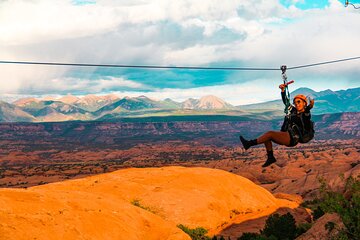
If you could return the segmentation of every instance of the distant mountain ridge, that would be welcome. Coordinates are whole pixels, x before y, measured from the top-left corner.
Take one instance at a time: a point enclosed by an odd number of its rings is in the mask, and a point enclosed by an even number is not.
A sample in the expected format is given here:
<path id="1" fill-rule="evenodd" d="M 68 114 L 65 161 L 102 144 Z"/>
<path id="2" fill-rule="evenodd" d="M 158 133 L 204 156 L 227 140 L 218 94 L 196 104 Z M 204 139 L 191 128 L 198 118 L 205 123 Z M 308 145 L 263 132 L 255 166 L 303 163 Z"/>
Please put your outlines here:
<path id="1" fill-rule="evenodd" d="M 80 97 L 68 95 L 58 98 L 48 98 L 44 99 L 28 98 L 19 99 L 12 103 L 1 102 L 0 107 L 0 121 L 5 122 L 45 122 L 58 121 L 81 120 L 112 120 L 127 117 L 172 116 L 193 115 L 218 115 L 239 116 L 265 120 L 282 117 L 284 106 L 281 99 L 271 101 L 262 103 L 236 106 L 234 106 L 215 96 L 210 95 L 202 97 L 199 99 L 190 98 L 182 102 L 177 102 L 169 98 L 162 100 L 157 100 L 151 99 L 145 96 L 121 98 L 113 94 L 104 96 L 90 95 Z M 319 114 L 349 112 L 360 112 L 360 88 L 351 89 L 336 91 L 327 90 L 318 92 L 308 88 L 300 88 L 291 93 L 292 97 L 300 93 L 315 98 L 315 106 L 312 111 L 313 114 Z"/>
<path id="2" fill-rule="evenodd" d="M 24 111 L 20 108 L 16 106 L 15 105 L 0 101 L 0 121 L 5 122 L 31 122 L 36 120 L 36 118 L 30 114 Z"/>
<path id="3" fill-rule="evenodd" d="M 360 88 L 356 88 L 338 91 L 326 90 L 318 92 L 308 88 L 300 88 L 290 93 L 292 98 L 298 94 L 302 94 L 315 99 L 315 105 L 311 112 L 314 114 L 338 113 L 343 112 L 360 112 Z M 255 104 L 243 105 L 237 107 L 246 110 L 277 110 L 285 108 L 281 99 L 267 102 Z"/>
<path id="4" fill-rule="evenodd" d="M 195 99 L 189 99 L 182 103 L 182 108 L 187 109 L 194 109 L 198 110 L 203 109 L 233 109 L 234 107 L 232 105 L 217 97 L 212 95 L 208 95 L 201 98 L 199 100 Z"/>

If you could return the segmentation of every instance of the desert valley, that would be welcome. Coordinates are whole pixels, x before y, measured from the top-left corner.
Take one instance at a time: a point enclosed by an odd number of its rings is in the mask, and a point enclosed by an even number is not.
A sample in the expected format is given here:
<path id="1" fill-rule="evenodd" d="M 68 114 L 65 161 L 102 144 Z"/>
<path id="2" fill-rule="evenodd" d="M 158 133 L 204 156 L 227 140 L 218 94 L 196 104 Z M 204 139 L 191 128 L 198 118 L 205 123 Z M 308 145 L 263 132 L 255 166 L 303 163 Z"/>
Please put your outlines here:
<path id="1" fill-rule="evenodd" d="M 143 183 L 155 191 L 159 188 L 164 195 L 155 195 L 144 190 L 128 190 L 133 185 L 122 182 L 113 182 L 114 187 L 123 189 L 112 200 L 106 196 L 106 201 L 127 202 L 122 208 L 132 207 L 139 198 L 147 211 L 165 221 L 163 230 L 156 227 L 159 223 L 149 223 L 149 230 L 135 235 L 128 233 L 128 239 L 143 239 L 145 235 L 152 239 L 187 239 L 187 236 L 176 230 L 176 225 L 183 224 L 192 228 L 205 227 L 209 234 L 237 239 L 243 232 L 258 232 L 264 225 L 268 215 L 275 212 L 283 214 L 290 212 L 299 224 L 312 222 L 312 217 L 309 211 L 299 205 L 305 201 L 311 201 L 319 195 L 320 179 L 324 179 L 336 190 L 341 190 L 344 186 L 343 177 L 358 176 L 360 171 L 360 137 L 359 113 L 339 113 L 313 116 L 316 122 L 316 138 L 311 143 L 299 145 L 293 148 L 275 146 L 276 163 L 267 168 L 261 167 L 266 155 L 264 147 L 260 146 L 246 151 L 241 147 L 238 138 L 239 134 L 254 137 L 269 129 L 279 128 L 282 120 L 276 119 L 271 121 L 257 120 L 248 121 L 234 117 L 221 121 L 218 116 L 199 116 L 189 121 L 189 117 L 162 117 L 146 119 L 126 119 L 116 122 L 81 122 L 77 121 L 49 123 L 0 123 L 1 143 L 0 162 L 0 185 L 6 197 L 1 200 L 6 202 L 14 198 L 7 194 L 18 194 L 16 198 L 21 199 L 30 193 L 45 202 L 54 201 L 54 197 L 59 194 L 69 201 L 86 198 L 89 193 L 83 192 L 86 187 L 77 184 L 88 184 L 113 180 L 107 179 L 120 177 L 129 182 L 133 178 L 145 179 Z M 97 206 L 82 202 L 81 209 L 76 209 L 71 205 L 59 202 L 45 208 L 51 220 L 49 225 L 45 224 L 47 231 L 66 231 L 57 226 L 64 216 L 56 217 L 55 209 L 68 209 L 69 214 L 78 214 L 81 222 L 69 222 L 75 232 L 67 232 L 67 238 L 91 234 L 82 220 L 91 209 L 104 209 L 101 201 L 94 200 Z M 230 182 L 236 176 L 246 178 L 272 195 L 273 203 L 264 202 L 263 208 L 258 207 L 256 215 L 252 210 L 245 210 L 225 201 L 243 201 L 242 199 L 229 200 L 229 194 L 240 194 L 243 183 Z M 217 193 L 199 206 L 181 217 L 177 214 L 197 202 L 196 197 L 203 197 Z M 193 172 L 187 177 L 180 178 L 182 182 L 174 186 L 166 185 L 161 179 L 166 176 L 172 179 L 176 176 L 182 176 L 187 171 Z M 1 228 L 6 234 L 11 234 L 10 226 L 15 226 L 18 221 L 6 219 L 7 227 Z M 176 203 L 185 192 L 196 191 L 189 195 L 186 203 Z M 29 211 L 14 216 L 27 218 L 37 213 Z M 200 211 L 204 219 L 190 220 L 192 215 Z M 126 222 L 125 226 L 132 228 L 128 221 L 121 218 L 119 222 Z M 159 206 L 155 196 L 165 199 Z M 99 230 L 103 234 L 110 230 L 105 226 Z M 115 194 L 110 189 L 98 194 Z M 226 172 L 206 172 L 216 168 Z M 118 208 L 111 207 L 108 211 L 123 211 Z M 100 189 L 106 189 L 111 186 L 105 183 Z M 220 189 L 214 190 L 215 184 L 221 184 Z M 265 199 L 262 194 L 253 199 Z M 146 174 L 164 169 L 147 177 Z M 179 188 L 188 184 L 189 190 Z M 252 209 L 253 203 L 249 202 L 247 207 Z M 175 195 L 162 192 L 171 190 Z M 164 204 L 172 205 L 168 211 Z M 43 229 L 41 224 L 33 229 Z M 95 198 L 97 190 L 91 190 Z M 28 202 L 36 208 L 36 202 Z M 206 185 L 197 186 L 196 181 Z M 94 217 L 94 222 L 99 221 L 98 217 Z M 125 199 L 120 196 L 131 195 Z M 193 186 L 185 181 L 194 182 Z M 129 180 L 126 174 L 133 176 Z M 5 189 L 15 189 L 9 192 Z M 139 217 L 145 217 L 142 212 Z M 33 233 L 41 239 L 46 239 Z"/>
<path id="2" fill-rule="evenodd" d="M 298 226 L 310 226 L 298 233 L 300 239 L 322 239 L 334 234 L 320 229 L 329 221 L 341 222 L 336 215 L 326 215 L 315 222 L 314 213 L 305 205 L 318 199 L 321 193 L 321 183 L 326 182 L 331 189 L 339 192 L 344 191 L 346 178 L 360 176 L 360 114 L 357 110 L 359 88 L 339 92 L 325 91 L 318 93 L 308 89 L 301 89 L 317 97 L 317 109 L 312 118 L 315 123 L 315 138 L 309 143 L 290 148 L 275 145 L 275 155 L 277 162 L 266 168 L 261 167 L 266 157 L 265 147 L 260 145 L 245 151 L 238 140 L 240 134 L 248 138 L 254 138 L 269 130 L 279 130 L 284 119 L 279 100 L 260 104 L 241 106 L 233 106 L 214 96 L 203 97 L 199 100 L 193 99 L 180 103 L 170 100 L 156 101 L 143 96 L 135 98 L 118 98 L 113 95 L 99 97 L 94 95 L 81 98 L 69 96 L 58 99 L 20 99 L 13 103 L 1 102 L 0 107 L 0 184 L 1 190 L 0 201 L 5 207 L 0 213 L 0 239 L 49 239 L 50 234 L 55 239 L 93 238 L 98 239 L 114 239 L 190 239 L 202 239 L 206 237 L 238 239 L 244 233 L 257 233 L 266 226 L 268 217 L 275 212 L 285 217 L 288 212 L 293 216 Z M 97 231 L 91 230 L 92 223 L 99 226 Z M 194 232 L 198 232 L 202 237 L 193 237 Z M 340 101 L 348 103 L 345 110 Z M 122 229 L 117 232 L 110 229 Z"/>

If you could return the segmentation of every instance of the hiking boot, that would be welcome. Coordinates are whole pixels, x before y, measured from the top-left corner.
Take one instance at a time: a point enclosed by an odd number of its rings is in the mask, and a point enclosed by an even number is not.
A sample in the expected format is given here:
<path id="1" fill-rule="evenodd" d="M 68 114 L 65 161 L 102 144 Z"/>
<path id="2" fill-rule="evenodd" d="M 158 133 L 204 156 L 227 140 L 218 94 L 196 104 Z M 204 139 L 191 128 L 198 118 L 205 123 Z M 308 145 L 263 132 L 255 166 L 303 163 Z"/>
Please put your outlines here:
<path id="1" fill-rule="evenodd" d="M 276 162 L 276 160 L 274 156 L 273 157 L 273 152 L 271 151 L 267 153 L 268 156 L 266 162 L 261 166 L 263 167 L 267 167 Z"/>
<path id="2" fill-rule="evenodd" d="M 249 141 L 245 139 L 241 136 L 240 135 L 240 140 L 242 144 L 245 149 L 246 150 L 250 148 L 252 146 L 257 145 L 257 139 L 251 140 L 249 140 Z"/>

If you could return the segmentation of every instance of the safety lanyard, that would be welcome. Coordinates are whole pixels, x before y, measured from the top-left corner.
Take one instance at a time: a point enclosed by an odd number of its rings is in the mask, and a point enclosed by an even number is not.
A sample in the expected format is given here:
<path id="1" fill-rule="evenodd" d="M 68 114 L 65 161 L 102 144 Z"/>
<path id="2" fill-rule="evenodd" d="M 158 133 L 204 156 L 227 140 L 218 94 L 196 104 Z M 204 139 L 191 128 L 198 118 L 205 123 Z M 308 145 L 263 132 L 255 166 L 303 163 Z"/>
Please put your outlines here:
<path id="1" fill-rule="evenodd" d="M 287 69 L 286 65 L 284 65 L 280 68 L 282 72 L 282 77 L 285 87 L 285 107 L 284 112 L 289 118 L 291 108 L 290 99 L 290 94 L 288 89 L 288 85 L 294 81 L 288 82 L 287 80 L 286 69 Z"/>

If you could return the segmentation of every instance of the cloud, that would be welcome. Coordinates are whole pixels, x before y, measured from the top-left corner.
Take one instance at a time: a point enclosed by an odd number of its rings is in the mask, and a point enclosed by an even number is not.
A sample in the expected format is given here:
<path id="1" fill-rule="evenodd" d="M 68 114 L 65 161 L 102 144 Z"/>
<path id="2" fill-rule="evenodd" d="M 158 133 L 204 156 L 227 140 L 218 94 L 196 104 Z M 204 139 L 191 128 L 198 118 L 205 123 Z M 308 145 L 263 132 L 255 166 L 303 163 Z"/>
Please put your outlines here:
<path id="1" fill-rule="evenodd" d="M 235 44 L 226 54 L 229 59 L 240 59 L 250 64 L 277 67 L 283 64 L 290 66 L 295 66 L 352 57 L 360 55 L 360 51 L 353 47 L 360 37 L 360 31 L 353 31 L 360 28 L 360 13 L 350 12 L 345 9 L 339 1 L 331 1 L 328 8 L 302 11 L 300 16 L 296 13 L 294 18 L 290 21 L 268 27 L 266 31 L 261 36 L 254 39 L 246 39 Z M 349 62 L 310 68 L 296 71 L 302 75 L 308 77 L 312 74 L 318 74 L 322 76 L 338 74 L 341 75 L 352 74 L 355 72 L 359 73 L 358 61 Z"/>
<path id="2" fill-rule="evenodd" d="M 110 31 L 120 22 L 122 17 L 116 14 L 109 8 L 101 7 L 93 5 L 75 6 L 68 2 L 56 0 L 52 1 L 37 0 L 33 1 L 4 1 L 0 3 L 0 45 L 19 45 L 44 42 L 61 39 L 68 39 L 89 36 Z"/>
<path id="3" fill-rule="evenodd" d="M 175 62 L 182 65 L 201 65 L 206 64 L 210 62 L 218 60 L 218 57 L 216 53 L 216 49 L 218 49 L 218 46 L 209 46 L 197 45 L 185 49 L 179 50 L 170 51 L 166 53 L 165 54 L 164 58 L 165 62 L 167 62 L 171 63 Z"/>
<path id="4" fill-rule="evenodd" d="M 279 97 L 277 92 L 275 91 L 268 95 L 264 97 L 264 92 L 269 90 L 265 87 L 269 84 L 261 84 L 267 81 L 269 80 L 256 80 L 257 87 L 255 87 L 251 84 L 246 83 L 244 84 L 230 84 L 218 86 L 214 86 L 202 87 L 186 89 L 162 89 L 155 92 L 146 93 L 147 96 L 154 98 L 158 98 L 162 99 L 169 98 L 173 99 L 177 101 L 183 101 L 189 98 L 200 98 L 207 95 L 213 95 L 217 96 L 234 105 L 237 105 L 253 103 L 262 102 L 275 99 Z"/>
<path id="5" fill-rule="evenodd" d="M 111 33 L 122 25 L 129 25 L 136 24 L 138 28 L 146 27 L 147 24 L 155 24 L 167 21 L 173 22 L 185 28 L 192 25 L 200 26 L 204 28 L 204 34 L 208 36 L 215 33 L 217 29 L 221 28 L 228 19 L 243 18 L 238 15 L 237 10 L 241 10 L 247 20 L 263 20 L 269 18 L 274 18 L 274 13 L 278 14 L 282 12 L 282 6 L 275 1 L 256 0 L 251 3 L 247 1 L 241 2 L 233 0 L 224 1 L 220 0 L 215 0 L 203 1 L 197 0 L 171 1 L 165 0 L 131 1 L 97 1 L 96 4 L 87 4 L 83 5 L 73 4 L 73 1 L 54 0 L 50 2 L 45 0 L 38 0 L 30 1 L 20 0 L 18 1 L 6 1 L 0 2 L 0 43 L 6 45 L 18 45 L 35 43 L 61 39 L 72 39 L 82 37 L 97 35 L 105 33 Z"/>
<path id="6" fill-rule="evenodd" d="M 99 0 L 90 4 L 79 4 L 73 1 L 19 0 L 15 1 L 0 1 L 0 60 L 15 60 L 129 64 L 214 66 L 221 65 L 240 67 L 278 67 L 283 64 L 292 66 L 356 56 L 360 55 L 356 48 L 360 33 L 360 12 L 344 7 L 339 1 L 333 0 L 324 8 L 302 10 L 296 7 L 302 1 L 294 1 L 287 7 L 274 0 L 239 1 L 235 0 L 187 0 L 179 1 L 157 0 L 126 0 L 119 1 Z M 0 65 L 0 90 L 3 94 L 18 92 L 30 94 L 52 92 L 119 91 L 152 91 L 152 89 L 183 89 L 190 88 L 189 92 L 197 90 L 202 91 L 201 87 L 211 85 L 216 89 L 222 89 L 221 85 L 227 86 L 249 82 L 255 87 L 256 79 L 268 78 L 278 82 L 279 73 L 243 72 L 217 74 L 212 72 L 199 73 L 194 71 L 180 74 L 160 71 L 156 72 L 138 71 L 129 76 L 130 70 L 107 71 L 101 76 L 97 68 L 88 69 L 55 67 L 7 65 Z M 288 74 L 301 82 L 310 83 L 309 79 L 315 80 L 309 87 L 315 88 L 322 84 L 340 79 L 334 87 L 348 86 L 356 82 L 360 85 L 358 76 L 360 69 L 357 61 L 292 71 Z M 93 81 L 94 75 L 105 81 Z M 109 81 L 111 76 L 121 81 Z M 268 91 L 263 89 L 266 96 Z M 85 3 L 92 1 L 79 1 Z"/>
<path id="7" fill-rule="evenodd" d="M 145 85 L 134 81 L 128 80 L 121 78 L 109 77 L 105 79 L 83 79 L 75 78 L 67 77 L 69 78 L 53 79 L 50 82 L 50 83 L 43 86 L 40 86 L 39 91 L 52 93 L 61 92 L 82 94 L 107 92 L 122 89 L 126 90 L 137 89 L 148 89 Z"/>
<path id="8" fill-rule="evenodd" d="M 30 81 L 26 83 L 26 81 L 9 86 L 7 89 L 1 89 L 0 92 L 5 95 L 10 95 L 7 93 L 11 93 L 13 95 L 42 95 L 40 94 L 47 95 L 51 94 L 54 95 L 62 95 L 70 93 L 77 95 L 95 93 L 99 94 L 100 93 L 116 91 L 123 90 L 121 91 L 132 90 L 148 90 L 152 89 L 152 88 L 140 83 L 122 78 L 110 77 L 99 79 L 85 79 L 70 77 L 65 77 L 63 78 L 43 79 L 34 83 Z"/>

